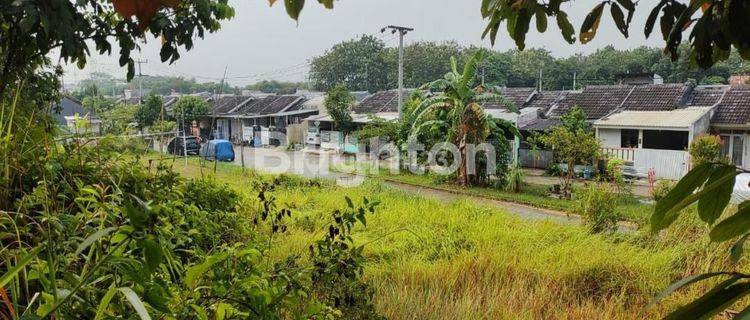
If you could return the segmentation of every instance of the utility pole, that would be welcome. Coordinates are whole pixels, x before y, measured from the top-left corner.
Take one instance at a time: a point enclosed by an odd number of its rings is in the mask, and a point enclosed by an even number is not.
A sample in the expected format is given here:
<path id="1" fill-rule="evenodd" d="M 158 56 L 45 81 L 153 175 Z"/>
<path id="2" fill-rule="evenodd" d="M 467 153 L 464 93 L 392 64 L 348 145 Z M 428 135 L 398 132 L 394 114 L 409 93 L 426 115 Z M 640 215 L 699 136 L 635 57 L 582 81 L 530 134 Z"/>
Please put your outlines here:
<path id="1" fill-rule="evenodd" d="M 415 30 L 413 28 L 398 26 L 391 25 L 381 29 L 381 33 L 383 33 L 387 30 L 391 30 L 392 34 L 399 33 L 399 62 L 398 83 L 399 87 L 398 92 L 398 108 L 399 118 L 401 117 L 403 108 L 403 82 L 404 74 L 403 70 L 404 50 L 404 36 L 410 32 Z"/>
<path id="2" fill-rule="evenodd" d="M 574 72 L 573 77 L 573 91 L 577 90 L 577 72 Z"/>
<path id="3" fill-rule="evenodd" d="M 144 60 L 138 59 L 134 61 L 134 62 L 138 64 L 138 68 L 139 86 L 139 93 L 138 91 L 139 98 L 139 105 L 143 104 L 142 103 L 143 94 L 142 81 L 143 74 L 142 73 L 142 64 L 147 64 L 149 60 Z"/>

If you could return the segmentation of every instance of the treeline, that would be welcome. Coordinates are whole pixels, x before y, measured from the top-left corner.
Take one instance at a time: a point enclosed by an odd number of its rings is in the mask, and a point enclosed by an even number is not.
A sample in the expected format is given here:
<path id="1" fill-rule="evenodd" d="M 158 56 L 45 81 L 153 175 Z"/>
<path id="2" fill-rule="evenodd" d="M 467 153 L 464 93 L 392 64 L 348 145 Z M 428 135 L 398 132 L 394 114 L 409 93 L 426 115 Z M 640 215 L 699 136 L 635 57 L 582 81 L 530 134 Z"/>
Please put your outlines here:
<path id="1" fill-rule="evenodd" d="M 243 89 L 267 93 L 292 94 L 299 89 L 308 87 L 306 83 L 290 82 L 271 80 L 264 80 L 243 87 L 233 86 L 227 82 L 222 89 L 220 83 L 212 82 L 200 83 L 193 79 L 187 79 L 182 77 L 164 76 L 149 76 L 137 77 L 129 83 L 124 80 L 105 73 L 92 73 L 89 77 L 79 82 L 77 87 L 72 94 L 82 101 L 86 97 L 109 96 L 118 96 L 123 94 L 124 90 L 138 90 L 142 87 L 144 91 L 161 95 L 167 95 L 171 93 L 189 94 L 203 92 L 217 92 L 239 94 Z"/>
<path id="2" fill-rule="evenodd" d="M 538 85 L 541 71 L 543 88 L 547 90 L 572 89 L 575 81 L 577 88 L 587 85 L 615 84 L 617 74 L 653 72 L 661 75 L 666 83 L 681 83 L 692 79 L 701 84 L 717 84 L 726 83 L 732 74 L 747 71 L 740 56 L 734 51 L 727 61 L 719 62 L 712 69 L 702 70 L 691 65 L 688 45 L 683 45 L 680 60 L 673 62 L 661 52 L 659 48 L 641 47 L 630 50 L 618 50 L 611 46 L 600 49 L 589 55 L 579 54 L 559 59 L 544 49 L 493 51 L 479 68 L 476 81 L 491 85 L 515 87 L 532 87 Z M 395 88 L 397 84 L 398 49 L 387 47 L 385 42 L 371 35 L 336 44 L 322 55 L 312 59 L 310 75 L 313 87 L 318 90 L 327 90 L 340 83 L 355 91 L 376 91 Z M 461 46 L 455 42 L 416 42 L 405 47 L 405 86 L 413 88 L 442 77 L 450 70 L 450 58 L 455 56 L 460 66 L 478 48 Z"/>
<path id="3" fill-rule="evenodd" d="M 76 89 L 71 94 L 81 100 L 86 97 L 105 96 L 115 96 L 122 95 L 125 90 L 138 90 L 142 87 L 144 91 L 162 95 L 167 95 L 173 92 L 184 94 L 203 92 L 212 92 L 239 93 L 241 89 L 225 83 L 223 89 L 221 83 L 213 82 L 200 83 L 193 79 L 189 79 L 181 77 L 165 76 L 149 76 L 137 77 L 130 82 L 115 77 L 109 74 L 103 73 L 92 73 L 89 77 L 79 82 Z"/>

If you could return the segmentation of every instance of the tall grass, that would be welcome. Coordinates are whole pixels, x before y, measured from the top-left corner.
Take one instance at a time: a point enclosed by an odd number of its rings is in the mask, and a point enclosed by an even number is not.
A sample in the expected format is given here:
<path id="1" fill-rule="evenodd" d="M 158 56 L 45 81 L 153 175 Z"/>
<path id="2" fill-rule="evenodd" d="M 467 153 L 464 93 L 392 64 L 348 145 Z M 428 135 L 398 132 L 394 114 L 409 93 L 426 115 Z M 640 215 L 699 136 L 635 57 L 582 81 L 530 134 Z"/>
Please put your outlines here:
<path id="1" fill-rule="evenodd" d="M 705 232 L 687 221 L 681 228 L 658 238 L 646 233 L 631 235 L 590 235 L 584 227 L 546 222 L 525 221 L 504 212 L 465 201 L 443 202 L 407 194 L 372 181 L 357 188 L 343 188 L 324 183 L 319 188 L 289 183 L 275 191 L 279 205 L 291 208 L 296 216 L 288 234 L 276 247 L 276 256 L 282 257 L 291 252 L 305 253 L 310 237 L 316 236 L 329 212 L 343 207 L 342 199 L 346 196 L 356 199 L 366 197 L 382 202 L 375 215 L 370 218 L 366 227 L 359 227 L 355 232 L 357 243 L 366 244 L 367 265 L 364 278 L 376 289 L 377 311 L 391 319 L 621 319 L 656 318 L 679 303 L 697 295 L 703 287 L 691 288 L 655 308 L 644 310 L 649 300 L 675 279 L 725 263 L 716 248 L 706 249 Z M 216 176 L 241 190 L 251 190 L 248 186 L 253 178 L 241 178 L 236 167 L 220 165 Z M 186 174 L 197 174 L 195 166 L 183 169 Z"/>

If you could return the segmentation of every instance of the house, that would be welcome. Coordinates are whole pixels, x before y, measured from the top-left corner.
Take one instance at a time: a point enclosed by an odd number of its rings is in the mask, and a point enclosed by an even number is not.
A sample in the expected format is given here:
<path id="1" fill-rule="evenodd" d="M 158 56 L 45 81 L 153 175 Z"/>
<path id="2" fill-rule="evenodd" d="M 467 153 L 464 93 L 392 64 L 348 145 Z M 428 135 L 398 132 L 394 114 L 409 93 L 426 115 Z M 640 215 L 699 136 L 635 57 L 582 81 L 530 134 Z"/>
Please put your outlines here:
<path id="1" fill-rule="evenodd" d="M 746 143 L 750 129 L 750 86 L 696 86 L 662 85 L 638 87 L 636 94 L 629 98 L 621 110 L 595 122 L 595 127 L 607 153 L 633 162 L 637 172 L 642 175 L 652 172 L 659 178 L 679 179 L 689 171 L 691 162 L 687 151 L 690 143 L 696 138 L 705 134 L 718 134 L 724 143 L 723 153 L 736 165 L 743 168 L 750 166 L 747 156 L 750 149 Z"/>
<path id="2" fill-rule="evenodd" d="M 58 126 L 69 132 L 76 132 L 76 122 L 80 119 L 85 119 L 89 125 L 88 132 L 95 134 L 100 134 L 101 121 L 94 112 L 88 110 L 83 107 L 81 101 L 71 96 L 66 95 L 61 98 L 60 102 L 53 106 L 50 114 L 54 119 Z"/>
<path id="3" fill-rule="evenodd" d="M 299 129 L 300 125 L 305 118 L 318 113 L 318 109 L 308 109 L 304 107 L 305 97 L 298 95 L 268 95 L 261 98 L 254 96 L 225 96 L 208 100 L 211 104 L 211 116 L 201 122 L 201 127 L 213 128 L 213 136 L 222 139 L 226 139 L 238 143 L 253 143 L 257 145 L 264 145 L 286 143 L 289 141 L 272 141 L 271 133 L 276 132 L 284 134 L 290 134 L 292 129 Z M 210 124 L 205 122 L 210 119 Z"/>
<path id="4" fill-rule="evenodd" d="M 308 128 L 308 132 L 305 141 L 308 146 L 350 152 L 356 152 L 360 151 L 357 146 L 358 142 L 354 136 L 344 136 L 340 131 L 335 131 L 333 118 L 327 114 L 322 106 L 322 100 L 320 100 L 320 105 L 322 111 L 317 115 L 305 119 Z M 373 121 L 377 118 L 388 121 L 394 121 L 399 118 L 398 107 L 398 90 L 386 90 L 369 95 L 364 98 L 353 107 L 351 113 L 352 121 L 356 127 L 361 127 Z M 406 89 L 403 94 L 405 101 L 415 90 L 413 89 Z"/>
<path id="5" fill-rule="evenodd" d="M 620 85 L 637 85 L 660 84 L 664 84 L 663 77 L 657 74 L 653 73 L 626 73 L 615 75 Z"/>
<path id="6" fill-rule="evenodd" d="M 716 109 L 711 122 L 711 133 L 719 135 L 724 143 L 724 155 L 728 157 L 735 165 L 744 169 L 750 168 L 750 130 L 750 86 L 744 85 L 728 86 L 715 88 L 713 94 L 705 94 L 704 100 L 710 102 L 718 96 L 718 92 L 723 90 L 723 92 L 716 102 Z"/>

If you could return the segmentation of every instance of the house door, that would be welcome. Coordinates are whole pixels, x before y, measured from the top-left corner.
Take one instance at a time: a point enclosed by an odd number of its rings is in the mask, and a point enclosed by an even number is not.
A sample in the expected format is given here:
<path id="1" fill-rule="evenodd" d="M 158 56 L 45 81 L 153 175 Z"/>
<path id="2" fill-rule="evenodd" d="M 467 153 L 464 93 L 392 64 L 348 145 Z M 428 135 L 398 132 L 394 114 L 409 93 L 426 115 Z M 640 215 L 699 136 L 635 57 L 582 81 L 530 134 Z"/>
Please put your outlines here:
<path id="1" fill-rule="evenodd" d="M 744 167 L 745 143 L 745 135 L 733 135 L 722 135 L 720 136 L 723 143 L 723 154 L 736 166 L 740 167 Z"/>
<path id="2" fill-rule="evenodd" d="M 215 138 L 220 139 L 228 139 L 229 135 L 229 121 L 226 119 L 218 119 L 216 122 L 217 137 Z"/>

